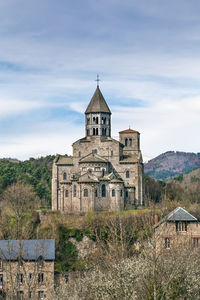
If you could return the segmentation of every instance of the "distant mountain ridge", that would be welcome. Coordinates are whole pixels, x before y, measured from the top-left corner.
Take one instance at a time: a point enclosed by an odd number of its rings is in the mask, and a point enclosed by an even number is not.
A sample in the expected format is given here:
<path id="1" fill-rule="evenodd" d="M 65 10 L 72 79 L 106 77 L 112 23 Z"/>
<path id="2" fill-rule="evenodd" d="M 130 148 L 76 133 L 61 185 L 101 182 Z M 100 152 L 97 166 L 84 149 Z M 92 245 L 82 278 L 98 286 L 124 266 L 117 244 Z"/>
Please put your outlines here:
<path id="1" fill-rule="evenodd" d="M 178 175 L 181 174 L 188 172 L 196 168 L 200 167 L 200 153 L 195 153 L 175 151 L 168 151 L 150 160 L 146 163 L 144 164 L 144 168 L 145 174 L 146 174 L 156 179 L 163 180 L 169 180 Z"/>

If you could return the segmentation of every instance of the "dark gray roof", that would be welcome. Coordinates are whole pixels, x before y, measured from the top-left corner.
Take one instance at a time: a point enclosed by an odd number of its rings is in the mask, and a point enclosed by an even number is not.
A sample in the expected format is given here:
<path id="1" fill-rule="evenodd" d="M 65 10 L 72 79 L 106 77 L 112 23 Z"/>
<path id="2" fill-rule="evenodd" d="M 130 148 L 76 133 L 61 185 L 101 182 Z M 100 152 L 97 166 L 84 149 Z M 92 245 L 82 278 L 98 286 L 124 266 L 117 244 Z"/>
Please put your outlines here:
<path id="1" fill-rule="evenodd" d="M 101 92 L 99 88 L 99 86 L 98 85 L 93 96 L 85 112 L 85 114 L 90 113 L 100 112 L 105 113 L 110 113 L 111 115 L 111 112 Z"/>
<path id="2" fill-rule="evenodd" d="M 20 257 L 24 260 L 28 260 L 33 261 L 38 260 L 38 258 L 42 256 L 44 260 L 55 260 L 55 240 L 53 239 L 45 239 L 41 240 L 0 240 L 0 259 L 5 260 L 16 260 Z"/>
<path id="3" fill-rule="evenodd" d="M 167 216 L 166 220 L 169 221 L 198 221 L 197 219 L 184 209 L 180 207 L 178 207 L 175 209 Z"/>

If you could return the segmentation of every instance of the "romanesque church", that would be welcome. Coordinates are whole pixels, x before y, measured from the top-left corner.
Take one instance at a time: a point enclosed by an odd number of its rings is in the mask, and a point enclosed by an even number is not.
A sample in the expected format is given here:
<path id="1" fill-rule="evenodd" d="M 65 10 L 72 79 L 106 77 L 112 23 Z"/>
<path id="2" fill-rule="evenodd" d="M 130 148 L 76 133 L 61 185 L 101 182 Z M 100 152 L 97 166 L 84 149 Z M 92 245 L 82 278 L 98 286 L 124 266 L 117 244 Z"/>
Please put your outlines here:
<path id="1" fill-rule="evenodd" d="M 112 211 L 118 211 L 126 209 L 131 209 L 137 206 L 144 205 L 143 172 L 143 165 L 142 156 L 140 148 L 140 133 L 130 128 L 119 132 L 119 141 L 111 137 L 111 112 L 100 90 L 98 84 L 95 92 L 85 112 L 85 137 L 78 140 L 73 143 L 73 156 L 65 156 L 57 155 L 53 163 L 52 184 L 52 209 L 64 212 L 85 212 L 90 210 L 99 211 L 103 210 Z"/>

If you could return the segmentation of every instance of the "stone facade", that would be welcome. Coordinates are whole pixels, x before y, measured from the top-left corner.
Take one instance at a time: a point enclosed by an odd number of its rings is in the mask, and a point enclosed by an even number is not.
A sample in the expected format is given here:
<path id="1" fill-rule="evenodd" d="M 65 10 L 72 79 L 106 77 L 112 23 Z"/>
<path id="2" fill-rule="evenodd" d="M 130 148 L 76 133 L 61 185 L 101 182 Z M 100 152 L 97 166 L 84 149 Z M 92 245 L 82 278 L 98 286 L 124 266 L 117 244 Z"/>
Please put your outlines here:
<path id="1" fill-rule="evenodd" d="M 130 129 L 119 132 L 119 142 L 111 137 L 111 112 L 98 86 L 85 112 L 85 137 L 73 143 L 73 156 L 63 156 L 57 155 L 53 163 L 52 182 L 52 209 L 64 212 L 85 212 L 90 210 L 99 211 L 103 210 L 112 211 L 118 211 L 126 209 L 131 209 L 139 205 L 144 205 L 143 170 L 143 166 L 142 155 L 140 149 L 140 132 Z"/>
<path id="2" fill-rule="evenodd" d="M 45 252 L 44 256 L 40 255 L 44 249 L 38 249 L 33 250 L 35 243 L 30 240 L 21 248 L 21 241 L 15 241 L 0 241 L 0 293 L 7 299 L 17 299 L 21 300 L 30 299 L 36 300 L 41 299 L 52 300 L 54 293 L 54 270 L 55 248 L 53 240 L 45 240 L 50 241 L 48 248 Z M 47 243 L 41 244 L 41 245 L 46 247 Z"/>

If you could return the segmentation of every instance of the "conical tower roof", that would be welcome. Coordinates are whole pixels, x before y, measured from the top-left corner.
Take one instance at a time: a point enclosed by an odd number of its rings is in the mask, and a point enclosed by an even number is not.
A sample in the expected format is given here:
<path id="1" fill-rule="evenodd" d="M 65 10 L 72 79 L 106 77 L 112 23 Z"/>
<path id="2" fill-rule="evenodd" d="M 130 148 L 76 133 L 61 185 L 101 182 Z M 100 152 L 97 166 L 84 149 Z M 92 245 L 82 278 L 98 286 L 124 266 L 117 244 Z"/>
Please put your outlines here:
<path id="1" fill-rule="evenodd" d="M 110 113 L 111 115 L 111 112 L 101 92 L 99 88 L 99 86 L 98 85 L 93 96 L 85 112 L 85 114 L 90 113 L 100 112 L 105 113 Z"/>

